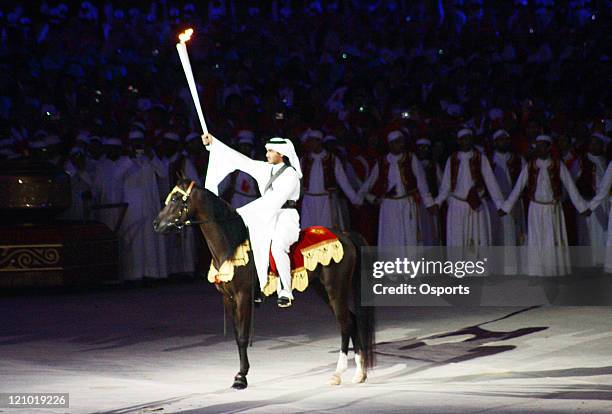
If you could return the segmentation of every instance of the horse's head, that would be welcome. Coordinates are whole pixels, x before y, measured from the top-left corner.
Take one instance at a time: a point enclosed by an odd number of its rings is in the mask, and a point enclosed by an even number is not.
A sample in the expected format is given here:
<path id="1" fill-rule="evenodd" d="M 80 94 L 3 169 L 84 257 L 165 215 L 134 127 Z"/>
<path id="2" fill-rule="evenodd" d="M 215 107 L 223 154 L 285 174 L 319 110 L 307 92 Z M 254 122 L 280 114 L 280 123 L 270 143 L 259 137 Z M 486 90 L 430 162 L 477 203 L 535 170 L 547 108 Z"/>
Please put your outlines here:
<path id="1" fill-rule="evenodd" d="M 195 182 L 187 179 L 179 179 L 176 185 L 168 195 L 165 201 L 165 205 L 159 213 L 153 223 L 154 230 L 159 233 L 165 233 L 181 231 L 183 227 L 190 224 L 190 220 L 196 210 L 194 200 L 197 189 Z"/>

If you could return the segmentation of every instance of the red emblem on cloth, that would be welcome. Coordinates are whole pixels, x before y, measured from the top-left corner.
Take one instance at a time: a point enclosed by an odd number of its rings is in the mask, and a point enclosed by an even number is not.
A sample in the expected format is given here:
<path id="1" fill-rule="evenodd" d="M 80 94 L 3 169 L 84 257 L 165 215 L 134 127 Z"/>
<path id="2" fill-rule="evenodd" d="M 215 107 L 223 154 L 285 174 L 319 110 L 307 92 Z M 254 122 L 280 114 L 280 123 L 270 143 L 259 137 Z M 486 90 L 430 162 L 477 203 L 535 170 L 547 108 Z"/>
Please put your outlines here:
<path id="1" fill-rule="evenodd" d="M 299 269 L 304 267 L 304 259 L 302 251 L 321 243 L 333 242 L 338 240 L 337 236 L 327 228 L 322 226 L 312 226 L 300 231 L 300 235 L 298 241 L 291 246 L 289 256 L 290 256 L 291 270 Z M 269 253 L 269 261 L 270 273 L 278 276 L 278 274 L 275 262 L 271 252 Z"/>
<path id="2" fill-rule="evenodd" d="M 242 192 L 247 193 L 250 191 L 250 186 L 248 182 L 248 181 L 243 179 L 241 183 L 241 187 L 240 187 Z"/>

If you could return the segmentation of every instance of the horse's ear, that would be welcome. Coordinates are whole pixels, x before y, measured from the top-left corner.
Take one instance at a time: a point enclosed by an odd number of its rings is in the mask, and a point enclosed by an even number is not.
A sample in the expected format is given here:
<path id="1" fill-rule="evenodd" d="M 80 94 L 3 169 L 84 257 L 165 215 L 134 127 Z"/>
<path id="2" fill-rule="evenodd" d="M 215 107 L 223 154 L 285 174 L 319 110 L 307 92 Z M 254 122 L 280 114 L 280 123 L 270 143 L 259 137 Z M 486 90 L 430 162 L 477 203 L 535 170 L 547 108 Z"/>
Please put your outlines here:
<path id="1" fill-rule="evenodd" d="M 177 178 L 180 181 L 185 179 L 186 178 L 182 171 L 181 172 L 180 170 L 176 172 Z"/>

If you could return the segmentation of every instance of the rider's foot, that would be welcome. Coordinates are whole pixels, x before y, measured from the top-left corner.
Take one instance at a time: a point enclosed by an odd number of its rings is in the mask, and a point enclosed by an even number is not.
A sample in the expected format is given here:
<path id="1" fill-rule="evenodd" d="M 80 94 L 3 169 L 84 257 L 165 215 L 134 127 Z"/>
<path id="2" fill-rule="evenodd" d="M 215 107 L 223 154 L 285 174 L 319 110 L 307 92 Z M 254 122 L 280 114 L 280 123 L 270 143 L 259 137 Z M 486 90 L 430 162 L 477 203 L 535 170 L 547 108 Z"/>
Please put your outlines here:
<path id="1" fill-rule="evenodd" d="M 290 298 L 283 296 L 282 296 L 278 298 L 277 303 L 279 307 L 284 308 L 292 306 L 292 301 Z"/>
<path id="2" fill-rule="evenodd" d="M 262 292 L 260 290 L 256 290 L 254 294 L 254 302 L 257 306 L 258 305 L 262 304 L 264 300 L 264 296 Z"/>

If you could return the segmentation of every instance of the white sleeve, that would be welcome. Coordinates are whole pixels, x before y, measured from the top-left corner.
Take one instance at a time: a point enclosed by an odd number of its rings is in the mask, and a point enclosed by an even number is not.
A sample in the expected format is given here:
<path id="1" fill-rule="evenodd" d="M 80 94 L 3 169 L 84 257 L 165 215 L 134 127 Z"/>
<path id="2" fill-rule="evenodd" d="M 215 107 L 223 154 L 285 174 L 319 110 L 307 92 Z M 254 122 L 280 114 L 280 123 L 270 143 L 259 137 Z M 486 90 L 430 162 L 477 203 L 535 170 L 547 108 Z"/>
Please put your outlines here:
<path id="1" fill-rule="evenodd" d="M 211 144 L 206 147 L 210 154 L 205 183 L 205 188 L 217 195 L 218 195 L 218 185 L 226 176 L 236 170 L 242 171 L 252 176 L 258 183 L 260 187 L 264 186 L 270 171 L 270 166 L 267 162 L 253 160 L 221 142 L 220 140 L 215 138 Z"/>
<path id="2" fill-rule="evenodd" d="M 425 173 L 422 166 L 421 161 L 417 159 L 417 157 L 413 155 L 412 157 L 411 164 L 412 170 L 415 176 L 419 193 L 423 201 L 423 203 L 427 208 L 433 205 L 434 203 L 425 177 Z"/>
<path id="3" fill-rule="evenodd" d="M 448 158 L 445 167 L 438 195 L 434 201 L 435 204 L 440 205 L 448 198 L 450 191 L 450 158 Z"/>
<path id="4" fill-rule="evenodd" d="M 587 208 L 587 204 L 581 196 L 568 169 L 567 168 L 564 163 L 560 162 L 560 178 L 568 193 L 572 202 L 576 208 L 580 213 L 584 212 Z"/>
<path id="5" fill-rule="evenodd" d="M 352 203 L 355 204 L 358 202 L 357 195 L 354 190 L 350 184 L 345 172 L 344 168 L 338 158 L 334 156 L 335 166 L 334 171 L 336 180 L 338 184 L 343 191 Z"/>
<path id="6" fill-rule="evenodd" d="M 496 179 L 493 173 L 489 162 L 486 156 L 482 156 L 481 163 L 482 173 L 486 186 L 493 201 L 498 209 L 500 208 L 504 200 L 500 190 Z"/>
<path id="7" fill-rule="evenodd" d="M 600 184 L 600 187 L 597 193 L 590 202 L 588 208 L 591 210 L 595 210 L 599 205 L 603 201 L 609 196 L 610 190 L 612 187 L 612 160 L 608 165 L 608 166 Z M 612 232 L 612 229 L 607 230 Z"/>
<path id="8" fill-rule="evenodd" d="M 506 201 L 501 204 L 500 208 L 507 213 L 509 213 L 518 199 L 527 183 L 528 173 L 528 168 L 526 164 L 522 169 L 513 189 L 509 195 Z"/>
<path id="9" fill-rule="evenodd" d="M 369 192 L 378 178 L 379 172 L 379 165 L 377 162 L 372 169 L 372 170 L 367 178 L 365 179 L 363 184 L 359 191 L 364 194 Z"/>

